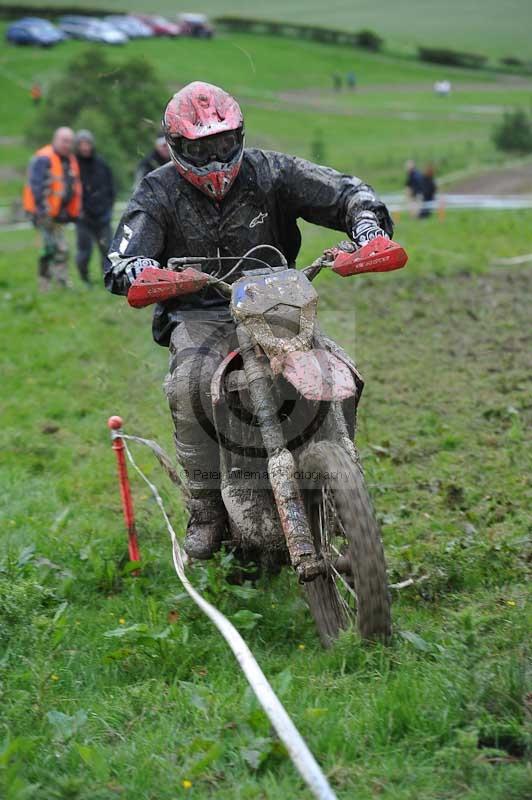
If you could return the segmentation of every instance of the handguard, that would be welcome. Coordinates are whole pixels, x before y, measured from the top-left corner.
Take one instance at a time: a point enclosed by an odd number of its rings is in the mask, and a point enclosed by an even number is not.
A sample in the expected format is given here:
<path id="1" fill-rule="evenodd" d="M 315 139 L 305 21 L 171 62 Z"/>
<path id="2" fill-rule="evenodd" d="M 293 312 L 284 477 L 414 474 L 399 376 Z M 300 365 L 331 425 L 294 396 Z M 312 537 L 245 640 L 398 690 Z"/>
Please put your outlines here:
<path id="1" fill-rule="evenodd" d="M 210 276 L 191 267 L 187 268 L 182 271 L 176 272 L 169 270 L 151 267 L 146 267 L 135 280 L 128 290 L 127 298 L 129 305 L 135 308 L 140 308 L 176 297 L 197 292 L 209 282 Z"/>
<path id="2" fill-rule="evenodd" d="M 355 249 L 351 242 L 345 242 L 326 252 L 326 258 L 331 257 L 333 271 L 344 277 L 356 274 L 370 272 L 386 272 L 402 268 L 408 260 L 407 252 L 398 244 L 382 236 L 378 236 L 359 249 Z"/>

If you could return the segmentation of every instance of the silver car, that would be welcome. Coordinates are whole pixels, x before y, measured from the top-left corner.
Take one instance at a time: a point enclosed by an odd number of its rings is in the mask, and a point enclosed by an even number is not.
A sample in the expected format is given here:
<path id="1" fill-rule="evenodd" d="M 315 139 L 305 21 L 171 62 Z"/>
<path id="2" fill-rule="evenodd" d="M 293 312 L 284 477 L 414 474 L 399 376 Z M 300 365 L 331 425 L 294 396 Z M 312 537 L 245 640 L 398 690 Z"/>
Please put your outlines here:
<path id="1" fill-rule="evenodd" d="M 83 16 L 71 15 L 61 17 L 58 24 L 60 29 L 71 38 L 81 39 L 86 41 L 99 42 L 109 44 L 125 44 L 128 40 L 128 36 L 124 33 L 108 23 L 96 18 Z"/>
<path id="2" fill-rule="evenodd" d="M 140 20 L 130 15 L 109 15 L 104 17 L 104 21 L 126 34 L 130 38 L 146 38 L 154 36 L 152 30 Z"/>

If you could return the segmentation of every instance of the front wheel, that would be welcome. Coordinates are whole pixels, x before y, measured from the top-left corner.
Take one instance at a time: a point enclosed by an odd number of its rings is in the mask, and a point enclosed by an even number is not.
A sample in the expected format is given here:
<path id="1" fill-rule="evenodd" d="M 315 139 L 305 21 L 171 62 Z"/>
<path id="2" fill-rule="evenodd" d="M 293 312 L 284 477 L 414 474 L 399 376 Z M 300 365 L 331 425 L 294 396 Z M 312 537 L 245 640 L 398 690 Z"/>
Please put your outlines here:
<path id="1" fill-rule="evenodd" d="M 322 642 L 328 648 L 337 637 L 339 632 L 355 620 L 362 639 L 387 640 L 391 633 L 391 619 L 384 553 L 379 529 L 361 470 L 351 457 L 338 444 L 322 441 L 309 444 L 298 462 L 305 509 L 317 552 L 325 560 L 327 572 L 305 586 L 306 596 Z"/>

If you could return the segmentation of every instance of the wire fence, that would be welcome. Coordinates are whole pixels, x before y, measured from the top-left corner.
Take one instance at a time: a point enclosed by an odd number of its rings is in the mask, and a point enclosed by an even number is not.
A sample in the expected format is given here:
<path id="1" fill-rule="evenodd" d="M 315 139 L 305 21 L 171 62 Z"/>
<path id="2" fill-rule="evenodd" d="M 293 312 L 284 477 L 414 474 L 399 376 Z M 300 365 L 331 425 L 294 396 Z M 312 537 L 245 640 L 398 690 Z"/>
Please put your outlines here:
<path id="1" fill-rule="evenodd" d="M 470 210 L 482 211 L 486 210 L 504 211 L 526 209 L 532 209 L 532 194 L 518 195 L 489 195 L 467 194 L 440 194 L 434 201 L 428 202 L 410 201 L 401 193 L 382 195 L 382 199 L 392 212 L 402 212 L 415 214 L 422 209 L 440 213 L 449 211 Z M 29 220 L 20 218 L 20 208 L 17 204 L 0 206 L 0 231 L 5 233 L 31 229 L 33 225 Z M 127 204 L 121 202 L 115 205 L 113 222 L 117 223 Z"/>

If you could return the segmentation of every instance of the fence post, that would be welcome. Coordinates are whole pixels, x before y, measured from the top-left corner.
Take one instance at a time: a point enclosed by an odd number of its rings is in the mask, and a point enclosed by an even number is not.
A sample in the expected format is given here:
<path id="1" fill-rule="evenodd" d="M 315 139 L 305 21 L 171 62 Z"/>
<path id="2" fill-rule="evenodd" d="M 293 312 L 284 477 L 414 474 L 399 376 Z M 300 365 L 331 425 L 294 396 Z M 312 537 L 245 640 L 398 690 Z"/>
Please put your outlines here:
<path id="1" fill-rule="evenodd" d="M 140 562 L 141 559 L 136 530 L 133 504 L 130 487 L 125 456 L 125 446 L 121 435 L 123 423 L 122 418 L 118 416 L 111 416 L 108 420 L 108 426 L 111 432 L 112 448 L 115 452 L 117 459 L 118 474 L 123 511 L 128 537 L 128 549 L 130 562 Z M 136 572 L 132 574 L 138 574 L 137 570 Z"/>

